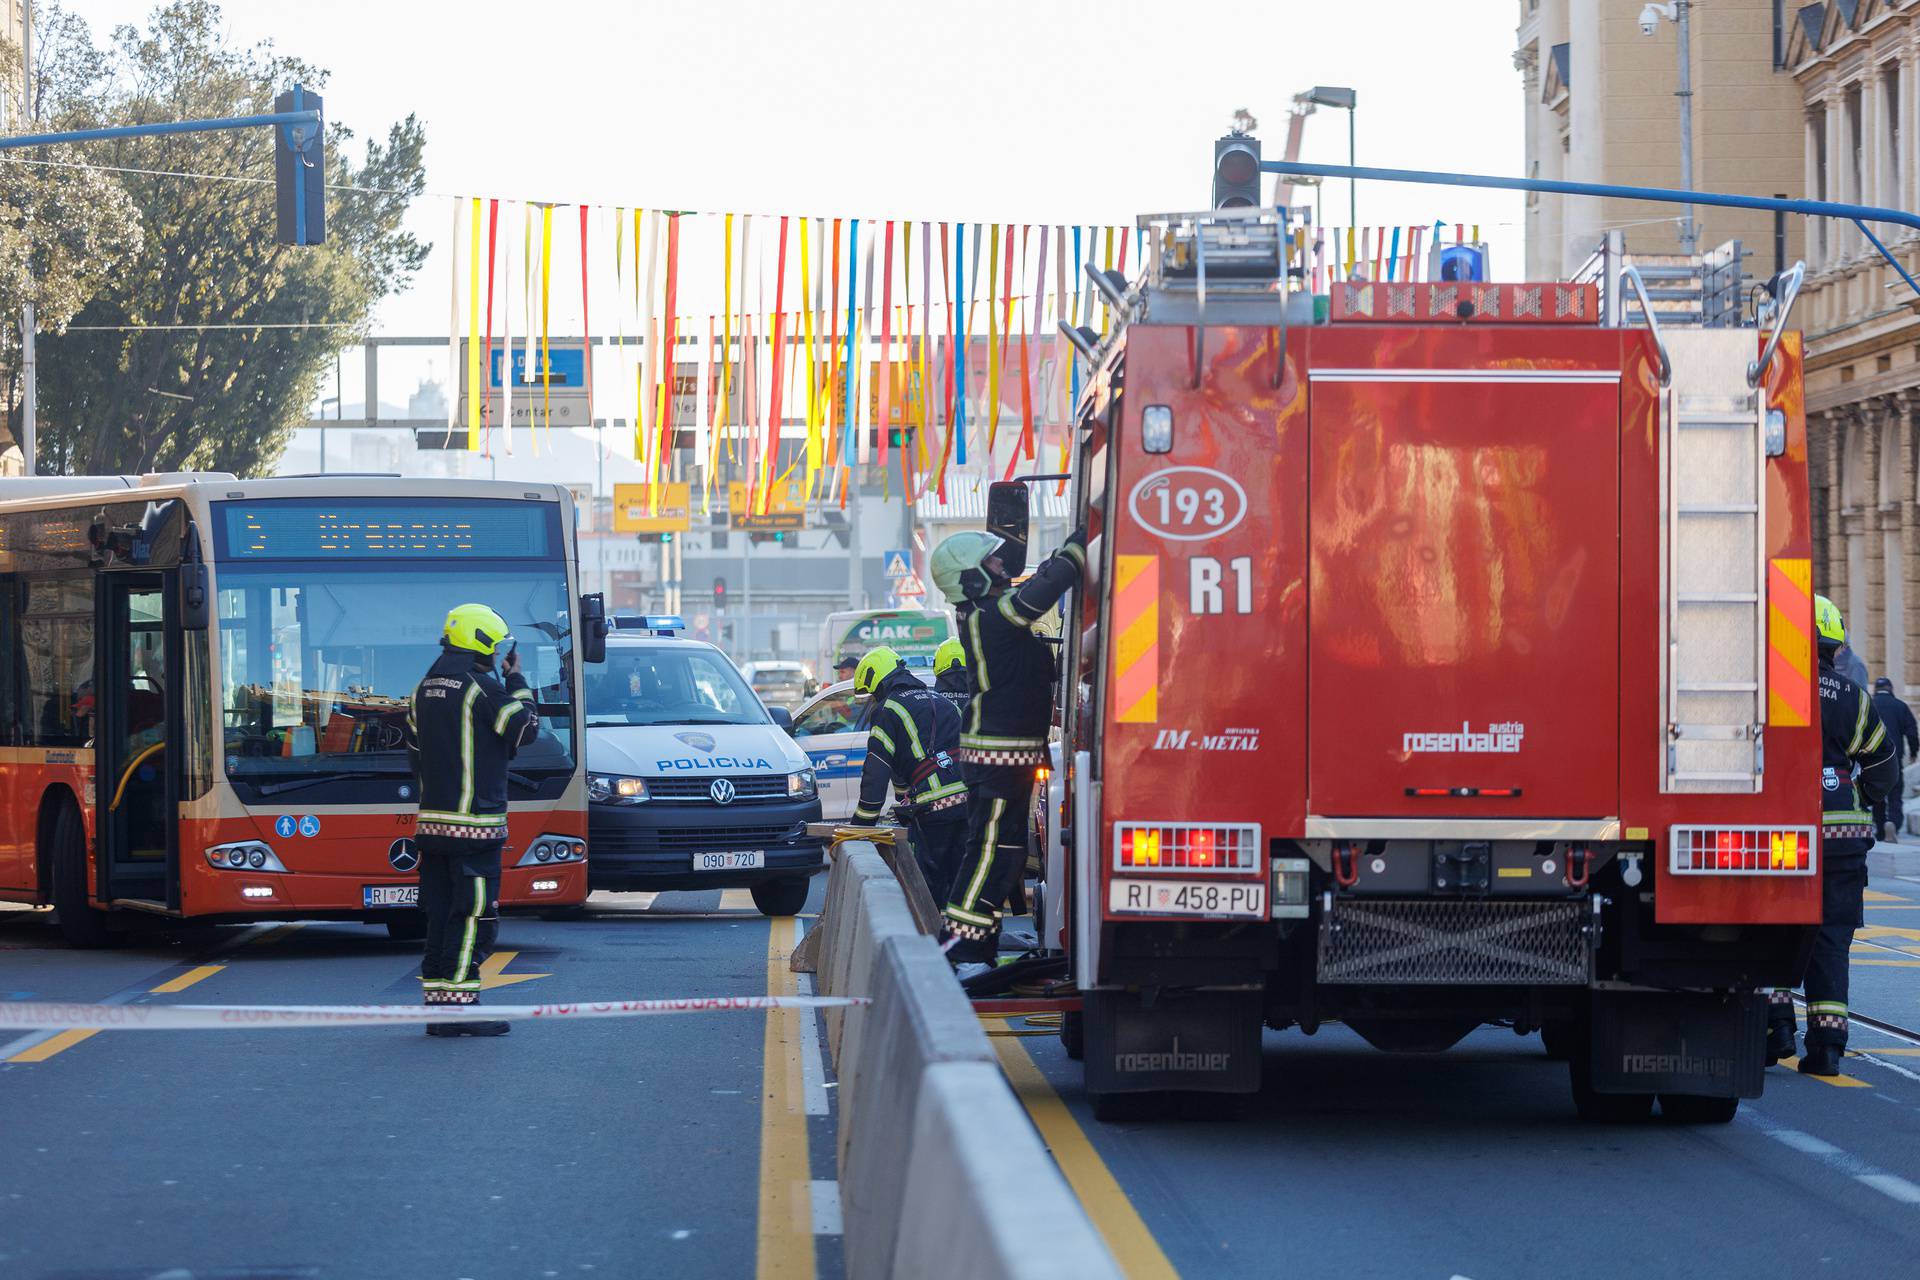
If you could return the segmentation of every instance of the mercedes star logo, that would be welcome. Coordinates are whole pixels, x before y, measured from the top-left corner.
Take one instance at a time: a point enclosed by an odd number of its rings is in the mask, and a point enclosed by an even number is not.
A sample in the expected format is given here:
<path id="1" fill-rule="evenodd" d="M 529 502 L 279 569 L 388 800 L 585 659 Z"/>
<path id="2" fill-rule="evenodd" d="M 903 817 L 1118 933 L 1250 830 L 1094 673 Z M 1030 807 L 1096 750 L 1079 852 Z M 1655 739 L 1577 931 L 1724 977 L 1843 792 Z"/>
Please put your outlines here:
<path id="1" fill-rule="evenodd" d="M 734 784 L 727 778 L 721 777 L 714 780 L 710 786 L 709 793 L 712 799 L 716 804 L 725 805 L 730 803 L 735 799 L 736 791 Z"/>
<path id="2" fill-rule="evenodd" d="M 402 838 L 394 841 L 389 845 L 388 860 L 394 870 L 401 872 L 410 872 L 417 868 L 419 861 L 419 854 L 416 846 L 410 839 Z"/>

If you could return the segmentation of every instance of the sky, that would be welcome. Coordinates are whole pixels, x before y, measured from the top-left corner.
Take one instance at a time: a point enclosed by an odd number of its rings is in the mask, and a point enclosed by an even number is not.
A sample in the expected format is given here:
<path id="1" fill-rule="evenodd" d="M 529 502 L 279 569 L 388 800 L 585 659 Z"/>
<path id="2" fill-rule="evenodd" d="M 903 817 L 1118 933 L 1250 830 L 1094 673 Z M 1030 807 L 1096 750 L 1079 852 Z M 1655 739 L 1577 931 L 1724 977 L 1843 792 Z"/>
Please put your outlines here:
<path id="1" fill-rule="evenodd" d="M 938 6 L 897 0 L 539 0 L 230 0 L 222 9 L 234 40 L 265 41 L 330 71 L 325 112 L 366 138 L 411 112 L 425 122 L 428 193 L 410 213 L 409 228 L 437 246 L 417 278 L 381 305 L 376 333 L 442 335 L 448 327 L 450 197 L 477 196 L 765 214 L 1037 223 L 1130 223 L 1136 214 L 1206 207 L 1213 143 L 1242 106 L 1256 116 L 1269 157 L 1278 156 L 1293 95 L 1314 84 L 1353 86 L 1360 163 L 1518 175 L 1524 158 L 1520 79 L 1511 62 L 1515 5 L 1494 0 L 1371 0 L 1345 3 L 1101 0 L 963 0 Z M 1479 223 L 1505 279 L 1523 262 L 1519 195 L 1363 184 L 1358 194 L 1361 224 Z M 1345 161 L 1346 113 L 1323 109 L 1306 122 L 1303 160 Z M 114 24 L 144 20 L 147 0 L 69 0 L 102 42 Z M 1345 185 L 1325 191 L 1326 222 L 1345 224 Z M 554 327 L 578 320 L 577 297 Z"/>

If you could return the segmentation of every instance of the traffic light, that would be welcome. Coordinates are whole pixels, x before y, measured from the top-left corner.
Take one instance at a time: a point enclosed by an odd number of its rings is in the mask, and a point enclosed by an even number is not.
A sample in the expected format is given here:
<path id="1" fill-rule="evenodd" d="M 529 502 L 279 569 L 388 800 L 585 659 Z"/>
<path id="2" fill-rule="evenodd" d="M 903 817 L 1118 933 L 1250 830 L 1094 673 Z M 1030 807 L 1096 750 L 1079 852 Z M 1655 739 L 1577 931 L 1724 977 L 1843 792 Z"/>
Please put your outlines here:
<path id="1" fill-rule="evenodd" d="M 642 544 L 659 544 L 663 545 L 670 544 L 674 541 L 675 534 L 670 531 L 660 531 L 658 532 L 643 532 L 635 535 L 638 542 Z"/>
<path id="2" fill-rule="evenodd" d="M 724 577 L 716 577 L 713 586 L 713 596 L 714 608 L 716 612 L 723 610 L 726 604 L 727 588 Z"/>
<path id="3" fill-rule="evenodd" d="M 788 539 L 788 531 L 761 531 L 750 532 L 750 540 L 757 545 L 769 541 L 780 544 L 786 543 Z"/>
<path id="4" fill-rule="evenodd" d="M 1216 140 L 1213 185 L 1213 208 L 1253 208 L 1260 204 L 1261 146 L 1259 139 L 1249 134 L 1232 133 Z"/>
<path id="5" fill-rule="evenodd" d="M 283 245 L 318 245 L 325 241 L 325 150 L 323 125 L 274 126 L 277 241 Z M 275 97 L 275 112 L 322 111 L 322 97 L 297 85 Z"/>

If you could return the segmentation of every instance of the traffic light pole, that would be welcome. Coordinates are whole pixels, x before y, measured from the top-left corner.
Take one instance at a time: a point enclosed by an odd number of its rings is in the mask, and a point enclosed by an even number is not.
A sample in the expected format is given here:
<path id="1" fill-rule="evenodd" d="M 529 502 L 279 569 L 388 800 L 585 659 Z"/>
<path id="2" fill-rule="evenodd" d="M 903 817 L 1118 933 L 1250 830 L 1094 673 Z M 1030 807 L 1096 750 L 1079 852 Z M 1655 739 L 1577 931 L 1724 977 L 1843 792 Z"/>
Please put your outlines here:
<path id="1" fill-rule="evenodd" d="M 197 121 L 178 121 L 0 137 L 0 151 L 82 142 L 221 131 L 260 127 L 312 127 L 317 130 L 323 126 L 322 111 L 312 109 Z M 33 304 L 29 302 L 23 310 L 23 389 L 21 447 L 25 475 L 37 475 L 37 370 L 35 364 L 36 323 Z"/>

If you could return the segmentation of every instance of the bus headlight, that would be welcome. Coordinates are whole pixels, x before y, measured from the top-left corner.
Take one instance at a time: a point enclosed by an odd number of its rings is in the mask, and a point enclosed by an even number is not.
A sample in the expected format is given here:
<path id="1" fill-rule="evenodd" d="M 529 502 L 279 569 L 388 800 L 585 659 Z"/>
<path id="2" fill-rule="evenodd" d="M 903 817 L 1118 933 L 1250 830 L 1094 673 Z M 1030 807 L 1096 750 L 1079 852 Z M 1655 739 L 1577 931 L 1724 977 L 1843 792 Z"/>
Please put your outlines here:
<path id="1" fill-rule="evenodd" d="M 817 794 L 817 787 L 815 771 L 810 768 L 787 775 L 788 787 L 787 793 L 790 798 L 811 799 Z"/>
<path id="2" fill-rule="evenodd" d="M 605 804 L 634 804 L 646 801 L 648 796 L 645 779 L 618 775 L 589 773 L 587 785 L 587 794 L 590 802 Z"/>
<path id="3" fill-rule="evenodd" d="M 515 863 L 517 867 L 539 866 L 584 861 L 586 854 L 585 842 L 573 836 L 543 834 L 536 837 Z"/>
<path id="4" fill-rule="evenodd" d="M 242 841 L 209 847 L 204 850 L 204 857 L 211 867 L 222 871 L 239 870 L 274 873 L 286 873 L 287 869 L 270 847 L 260 841 Z"/>

